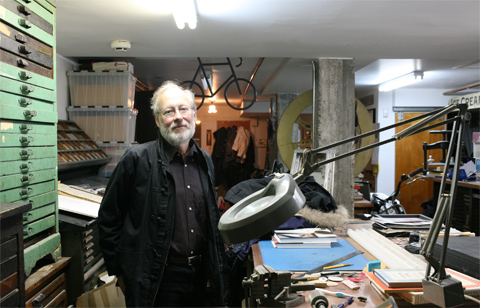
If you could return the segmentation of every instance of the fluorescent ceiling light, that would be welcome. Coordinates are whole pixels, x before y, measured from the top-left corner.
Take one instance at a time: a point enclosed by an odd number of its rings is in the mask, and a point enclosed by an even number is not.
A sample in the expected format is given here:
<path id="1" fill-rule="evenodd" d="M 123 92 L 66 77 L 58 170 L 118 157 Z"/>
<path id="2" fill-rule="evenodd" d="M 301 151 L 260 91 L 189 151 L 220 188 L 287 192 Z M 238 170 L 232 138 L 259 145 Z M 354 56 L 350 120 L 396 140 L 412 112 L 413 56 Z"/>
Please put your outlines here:
<path id="1" fill-rule="evenodd" d="M 197 21 L 195 5 L 195 0 L 175 0 L 173 7 L 173 14 L 176 24 L 179 29 L 184 29 L 187 23 L 190 29 L 195 29 Z"/>
<path id="2" fill-rule="evenodd" d="M 384 92 L 390 91 L 395 89 L 409 85 L 419 81 L 423 79 L 423 71 L 415 71 L 408 74 L 402 76 L 383 83 L 379 85 L 379 91 Z"/>

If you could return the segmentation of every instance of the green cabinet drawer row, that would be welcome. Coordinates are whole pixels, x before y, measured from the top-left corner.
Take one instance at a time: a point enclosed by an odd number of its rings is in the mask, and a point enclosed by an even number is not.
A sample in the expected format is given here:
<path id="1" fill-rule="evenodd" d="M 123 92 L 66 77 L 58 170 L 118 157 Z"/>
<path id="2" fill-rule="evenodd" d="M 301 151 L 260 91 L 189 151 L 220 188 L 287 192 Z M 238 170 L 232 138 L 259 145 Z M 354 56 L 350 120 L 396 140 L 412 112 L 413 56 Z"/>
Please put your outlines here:
<path id="1" fill-rule="evenodd" d="M 34 2 L 30 2 L 24 1 L 17 2 L 16 0 L 2 0 L 2 5 L 7 9 L 14 13 L 20 18 L 22 18 L 41 29 L 48 33 L 48 34 L 53 35 L 53 15 L 44 8 Z"/>
<path id="2" fill-rule="evenodd" d="M 51 146 L 56 146 L 56 135 L 36 134 L 12 134 L 0 133 L 0 147 L 7 146 L 42 146 L 46 145 Z"/>
<path id="3" fill-rule="evenodd" d="M 57 157 L 57 151 L 55 147 L 10 147 L 6 148 L 0 147 L 0 162 L 9 161 L 15 161 L 20 160 L 27 161 L 33 159 L 52 157 Z"/>
<path id="4" fill-rule="evenodd" d="M 55 81 L 53 78 L 54 73 L 52 69 L 41 66 L 29 60 L 26 60 L 7 51 L 0 49 L 0 60 L 3 64 L 0 68 L 2 75 L 16 81 L 41 87 L 53 91 L 55 88 Z"/>
<path id="5" fill-rule="evenodd" d="M 30 198 L 50 192 L 56 190 L 55 179 L 50 181 L 44 182 L 36 184 L 28 185 L 3 191 L 0 192 L 0 202 L 16 202 L 20 201 L 25 202 Z"/>
<path id="6" fill-rule="evenodd" d="M 52 179 L 55 179 L 57 173 L 57 169 L 46 169 L 48 170 L 35 171 L 31 171 L 20 174 L 16 174 L 7 176 L 0 177 L 0 191 L 8 190 L 8 189 L 25 186 L 42 182 Z"/>
<path id="7" fill-rule="evenodd" d="M 51 102 L 56 102 L 56 92 L 45 88 L 24 82 L 21 82 L 11 79 L 15 78 L 13 74 L 11 77 L 13 78 L 7 78 L 2 75 L 0 77 L 0 91 L 16 94 L 24 96 L 28 98 L 34 98 Z M 6 74 L 2 71 L 0 71 L 1 74 Z M 6 67 L 8 65 L 2 65 L 2 67 Z"/>
<path id="8" fill-rule="evenodd" d="M 57 159 L 58 158 L 54 157 L 52 158 L 44 158 L 26 161 L 21 160 L 17 161 L 8 162 L 8 163 L 4 162 L 0 164 L 1 168 L 1 176 L 15 175 L 20 174 L 26 174 L 35 171 L 51 169 L 56 169 Z M 55 179 L 57 174 L 52 174 L 54 175 L 50 179 Z"/>
<path id="9" fill-rule="evenodd" d="M 0 96 L 2 97 L 0 104 L 13 107 L 20 107 L 28 109 L 34 109 L 32 110 L 51 112 L 56 112 L 53 102 L 39 100 L 22 96 L 17 94 L 13 94 L 5 92 L 0 92 Z"/>
<path id="10" fill-rule="evenodd" d="M 56 125 L 47 123 L 32 122 L 28 123 L 23 121 L 13 121 L 6 119 L 0 119 L 0 133 L 21 134 L 41 134 L 57 136 L 56 128 Z"/>

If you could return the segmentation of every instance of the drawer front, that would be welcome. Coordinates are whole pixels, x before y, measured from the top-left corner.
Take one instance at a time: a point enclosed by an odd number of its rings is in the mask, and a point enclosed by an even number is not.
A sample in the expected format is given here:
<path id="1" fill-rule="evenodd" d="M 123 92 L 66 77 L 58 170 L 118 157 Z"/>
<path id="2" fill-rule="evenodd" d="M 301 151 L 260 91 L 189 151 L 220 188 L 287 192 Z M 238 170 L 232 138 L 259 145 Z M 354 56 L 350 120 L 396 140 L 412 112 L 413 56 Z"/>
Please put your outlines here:
<path id="1" fill-rule="evenodd" d="M 56 208 L 55 203 L 51 203 L 42 207 L 23 213 L 23 221 L 24 225 L 28 224 L 32 222 L 40 219 L 47 216 L 55 213 Z"/>
<path id="2" fill-rule="evenodd" d="M 26 134 L 25 135 L 15 134 L 8 134 L 0 132 L 0 137 L 1 139 L 0 146 L 25 146 L 23 147 L 30 146 L 56 146 L 56 136 L 54 135 Z"/>
<path id="3" fill-rule="evenodd" d="M 38 293 L 34 295 L 26 301 L 26 308 L 35 307 L 48 307 L 49 304 L 53 304 L 54 299 L 61 295 L 65 292 L 66 286 L 66 277 L 63 272 L 59 277 L 56 278 L 50 283 L 46 286 Z M 65 307 L 56 304 L 51 307 Z"/>
<path id="4" fill-rule="evenodd" d="M 17 237 L 13 237 L 1 243 L 0 248 L 0 261 L 3 261 L 17 254 L 18 252 L 17 241 Z"/>
<path id="5" fill-rule="evenodd" d="M 51 169 L 55 170 L 57 162 L 57 160 L 54 156 L 49 158 L 45 158 L 33 160 L 25 161 L 22 160 L 18 161 L 14 161 L 6 163 L 6 162 L 1 163 L 2 171 L 1 170 L 2 176 L 21 174 L 26 175 L 30 172 L 42 170 L 47 171 L 46 169 Z"/>
<path id="6" fill-rule="evenodd" d="M 56 224 L 56 215 L 52 215 L 47 217 L 31 223 L 26 225 L 24 225 L 23 231 L 24 239 L 28 238 L 43 231 L 55 226 Z"/>
<path id="7" fill-rule="evenodd" d="M 10 202 L 25 201 L 35 196 L 47 193 L 55 190 L 55 181 L 53 180 L 51 181 L 30 185 L 20 188 L 15 188 L 1 192 L 1 198 L 0 202 Z"/>
<path id="8" fill-rule="evenodd" d="M 13 94 L 22 95 L 29 98 L 34 98 L 51 102 L 56 102 L 56 92 L 45 88 L 23 82 L 19 82 L 15 80 L 1 76 L 0 77 L 0 91 L 8 92 Z M 0 69 L 0 73 L 4 73 L 1 71 Z M 3 67 L 7 65 L 2 65 Z"/>
<path id="9" fill-rule="evenodd" d="M 56 106 L 51 102 L 34 99 L 26 97 L 5 92 L 0 92 L 0 97 L 2 98 L 0 104 L 9 106 L 14 107 L 21 107 L 38 111 L 56 112 Z"/>
<path id="10" fill-rule="evenodd" d="M 0 105 L 0 114 L 5 118 L 16 120 L 33 121 L 37 121 L 51 123 L 57 123 L 57 112 L 48 111 L 40 110 L 36 110 L 32 108 L 15 107 L 6 105 Z"/>
<path id="11" fill-rule="evenodd" d="M 4 297 L 0 298 L 0 307 L 19 307 L 20 305 L 20 293 L 19 289 L 15 289 L 15 290 L 8 294 Z"/>
<path id="12" fill-rule="evenodd" d="M 0 47 L 10 52 L 15 55 L 29 60 L 41 65 L 43 65 L 49 68 L 53 68 L 53 58 L 48 55 L 28 46 L 27 44 L 23 44 L 19 42 L 4 35 L 0 31 Z"/>
<path id="13" fill-rule="evenodd" d="M 15 273 L 0 282 L 0 298 L 2 298 L 6 295 L 19 287 L 19 284 L 18 273 Z"/>
<path id="14" fill-rule="evenodd" d="M 0 148 L 0 162 L 7 161 L 13 161 L 22 160 L 27 161 L 33 159 L 45 158 L 50 157 L 57 157 L 57 151 L 55 147 L 28 147 L 24 148 L 18 147 L 11 147 L 7 148 Z"/>
<path id="15" fill-rule="evenodd" d="M 45 170 L 37 171 L 33 172 L 29 172 L 24 174 L 18 174 L 0 177 L 0 191 L 2 191 L 18 187 L 21 187 L 39 183 L 53 179 L 56 179 L 57 173 L 57 169 L 49 169 Z"/>
<path id="16" fill-rule="evenodd" d="M 13 79 L 51 89 L 55 88 L 54 74 L 53 69 L 42 66 L 22 57 L 2 49 L 0 52 L 0 60 L 3 64 L 0 70 L 5 75 Z"/>
<path id="17" fill-rule="evenodd" d="M 21 51 L 19 52 L 22 54 L 31 50 L 38 52 L 47 56 L 47 58 L 52 59 L 52 66 L 45 65 L 49 67 L 53 67 L 53 48 L 51 46 L 47 45 L 28 35 L 19 30 L 16 29 L 5 23 L 0 21 L 0 33 L 6 37 L 14 41 L 24 45 L 26 47 L 20 47 Z M 51 61 L 46 61 L 47 63 Z"/>
<path id="18" fill-rule="evenodd" d="M 32 204 L 32 209 L 34 209 L 43 206 L 43 205 L 55 202 L 56 204 L 58 197 L 58 193 L 57 191 L 53 191 L 47 193 L 31 197 L 26 200 L 21 202 L 28 202 Z"/>
<path id="19" fill-rule="evenodd" d="M 19 256 L 15 255 L 13 256 L 2 261 L 1 260 L 0 267 L 0 280 L 3 280 L 18 271 L 18 257 Z"/>
<path id="20" fill-rule="evenodd" d="M 0 119 L 0 133 L 21 134 L 34 134 L 51 135 L 55 136 L 57 134 L 56 129 L 56 125 L 49 124 L 43 123 L 35 123 L 37 122 L 28 123 L 17 121 L 12 121 Z"/>
<path id="21" fill-rule="evenodd" d="M 10 10 L 5 7 L 4 0 L 0 1 L 0 19 L 12 26 L 21 30 L 36 38 L 50 46 L 55 46 L 55 39 L 53 35 L 40 28 L 34 24 L 30 21 L 24 18 L 19 16 Z"/>
<path id="22" fill-rule="evenodd" d="M 34 25 L 48 33 L 48 34 L 53 35 L 53 15 L 49 12 L 44 9 L 34 2 L 26 3 L 25 2 L 21 3 L 14 0 L 0 0 L 3 6 L 14 13 L 19 17 L 24 19 Z"/>

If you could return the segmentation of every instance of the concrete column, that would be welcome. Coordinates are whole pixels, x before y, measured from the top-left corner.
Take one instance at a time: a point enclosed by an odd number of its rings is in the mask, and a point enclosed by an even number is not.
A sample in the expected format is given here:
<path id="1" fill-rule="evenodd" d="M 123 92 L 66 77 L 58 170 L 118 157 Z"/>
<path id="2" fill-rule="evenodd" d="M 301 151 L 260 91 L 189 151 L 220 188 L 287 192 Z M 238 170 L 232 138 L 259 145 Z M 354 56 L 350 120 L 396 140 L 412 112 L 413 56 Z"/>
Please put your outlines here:
<path id="1" fill-rule="evenodd" d="M 354 136 L 355 128 L 355 99 L 354 80 L 353 59 L 321 58 L 314 62 L 315 67 L 314 78 L 314 114 L 315 118 L 314 123 L 313 132 L 315 140 L 315 147 L 321 147 Z M 349 214 L 353 217 L 354 166 L 354 156 L 350 156 L 335 162 L 333 193 L 332 194 L 337 204 L 345 206 L 348 210 Z M 342 154 L 354 149 L 354 144 L 353 142 L 335 148 L 337 154 Z"/>

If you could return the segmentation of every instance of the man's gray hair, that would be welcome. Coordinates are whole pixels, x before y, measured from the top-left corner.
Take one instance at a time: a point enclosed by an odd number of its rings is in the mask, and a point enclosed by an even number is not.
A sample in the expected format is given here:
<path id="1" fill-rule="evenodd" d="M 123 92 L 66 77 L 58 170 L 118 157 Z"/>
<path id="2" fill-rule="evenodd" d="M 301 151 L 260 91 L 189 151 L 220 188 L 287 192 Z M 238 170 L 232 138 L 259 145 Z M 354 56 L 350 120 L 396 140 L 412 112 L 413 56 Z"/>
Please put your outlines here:
<path id="1" fill-rule="evenodd" d="M 178 89 L 184 92 L 189 98 L 189 100 L 191 104 L 191 108 L 195 111 L 196 111 L 195 99 L 195 95 L 192 91 L 181 86 L 178 82 L 169 80 L 162 83 L 162 85 L 155 91 L 151 100 L 151 108 L 156 119 L 159 115 L 160 115 L 162 111 L 159 106 L 160 100 L 161 95 L 167 90 L 172 89 Z"/>

